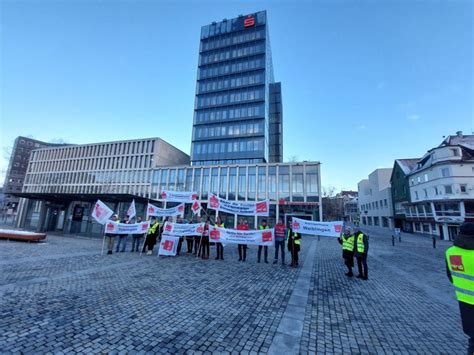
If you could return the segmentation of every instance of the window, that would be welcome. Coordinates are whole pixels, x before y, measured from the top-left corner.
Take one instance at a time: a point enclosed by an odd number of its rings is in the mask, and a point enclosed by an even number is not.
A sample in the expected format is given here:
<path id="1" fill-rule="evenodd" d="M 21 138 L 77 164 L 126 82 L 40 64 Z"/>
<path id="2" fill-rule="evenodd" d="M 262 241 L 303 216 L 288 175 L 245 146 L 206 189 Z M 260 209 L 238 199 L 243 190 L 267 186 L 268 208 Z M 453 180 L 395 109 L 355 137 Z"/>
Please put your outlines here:
<path id="1" fill-rule="evenodd" d="M 427 182 L 428 180 L 428 174 L 424 174 L 424 181 Z"/>
<path id="2" fill-rule="evenodd" d="M 449 168 L 443 168 L 441 169 L 442 177 L 449 177 L 450 175 Z"/>
<path id="3" fill-rule="evenodd" d="M 426 197 L 427 199 L 428 195 L 427 189 L 423 189 L 425 199 Z"/>
<path id="4" fill-rule="evenodd" d="M 418 200 L 419 198 L 418 193 L 419 192 L 415 191 L 415 199 Z"/>
<path id="5" fill-rule="evenodd" d="M 452 191 L 452 186 L 450 185 L 445 185 L 445 192 L 446 194 L 450 194 L 454 193 Z"/>
<path id="6" fill-rule="evenodd" d="M 434 190 L 436 197 L 439 193 L 438 187 L 435 186 L 434 189 Z"/>
<path id="7" fill-rule="evenodd" d="M 453 156 L 458 157 L 459 155 L 459 150 L 456 148 L 452 148 L 451 151 L 453 155 Z"/>
<path id="8" fill-rule="evenodd" d="M 461 184 L 460 187 L 460 192 L 463 193 L 467 193 L 467 185 L 465 184 Z"/>

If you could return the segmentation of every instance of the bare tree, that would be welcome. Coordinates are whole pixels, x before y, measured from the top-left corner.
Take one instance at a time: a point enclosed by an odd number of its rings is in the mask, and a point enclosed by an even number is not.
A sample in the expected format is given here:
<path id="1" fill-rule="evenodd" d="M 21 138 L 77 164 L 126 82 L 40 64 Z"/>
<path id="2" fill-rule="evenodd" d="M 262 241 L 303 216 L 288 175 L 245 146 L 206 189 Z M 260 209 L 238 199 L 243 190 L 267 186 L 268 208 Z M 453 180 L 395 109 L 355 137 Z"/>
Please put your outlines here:
<path id="1" fill-rule="evenodd" d="M 287 157 L 287 162 L 294 163 L 298 162 L 298 156 L 294 155 L 290 156 Z"/>
<path id="2" fill-rule="evenodd" d="M 48 143 L 59 144 L 68 144 L 69 142 L 61 138 L 55 138 L 51 139 Z"/>
<path id="3" fill-rule="evenodd" d="M 330 198 L 335 196 L 336 195 L 335 193 L 336 189 L 334 186 L 330 185 L 326 186 L 322 186 L 322 197 L 328 197 Z"/>

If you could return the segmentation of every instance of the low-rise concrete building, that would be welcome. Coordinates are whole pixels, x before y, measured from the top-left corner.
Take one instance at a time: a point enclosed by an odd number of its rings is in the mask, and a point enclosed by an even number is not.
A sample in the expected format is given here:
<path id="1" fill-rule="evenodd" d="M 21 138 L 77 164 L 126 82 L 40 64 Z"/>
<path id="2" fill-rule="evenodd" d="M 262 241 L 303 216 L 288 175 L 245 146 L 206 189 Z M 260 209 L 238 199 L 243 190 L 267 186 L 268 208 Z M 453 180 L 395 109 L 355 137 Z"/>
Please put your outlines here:
<path id="1" fill-rule="evenodd" d="M 381 168 L 374 171 L 369 175 L 368 179 L 361 180 L 358 184 L 358 203 L 360 214 L 360 221 L 361 225 L 385 228 L 393 228 L 393 212 L 391 198 L 390 178 L 392 173 L 392 168 Z"/>

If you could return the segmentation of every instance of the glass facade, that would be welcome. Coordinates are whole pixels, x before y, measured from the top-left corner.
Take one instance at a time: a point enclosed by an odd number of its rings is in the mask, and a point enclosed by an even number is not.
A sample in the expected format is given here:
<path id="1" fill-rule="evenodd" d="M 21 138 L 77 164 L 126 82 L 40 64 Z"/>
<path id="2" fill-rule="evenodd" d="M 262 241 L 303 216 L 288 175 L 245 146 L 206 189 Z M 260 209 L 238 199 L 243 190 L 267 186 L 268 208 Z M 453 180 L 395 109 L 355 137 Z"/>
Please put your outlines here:
<path id="1" fill-rule="evenodd" d="M 269 126 L 270 104 L 270 86 L 274 81 L 266 11 L 256 13 L 208 25 L 202 27 L 196 90 L 194 121 L 191 150 L 192 165 L 233 164 L 244 164 L 268 162 L 270 152 L 269 143 L 270 137 Z M 281 142 L 278 139 L 272 146 Z M 271 151 L 279 151 L 278 147 Z M 280 160 L 272 158 L 275 162 Z"/>

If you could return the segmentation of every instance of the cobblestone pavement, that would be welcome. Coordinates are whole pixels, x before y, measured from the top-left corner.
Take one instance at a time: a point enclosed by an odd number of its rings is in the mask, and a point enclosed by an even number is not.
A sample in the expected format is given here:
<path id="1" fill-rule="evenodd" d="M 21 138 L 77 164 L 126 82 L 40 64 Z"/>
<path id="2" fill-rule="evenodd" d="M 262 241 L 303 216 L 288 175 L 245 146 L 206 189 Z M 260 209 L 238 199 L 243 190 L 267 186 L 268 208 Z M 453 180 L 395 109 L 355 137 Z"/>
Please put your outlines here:
<path id="1" fill-rule="evenodd" d="M 188 254 L 174 258 L 142 257 L 129 252 L 100 256 L 101 241 L 93 239 L 49 236 L 46 243 L 25 243 L 0 241 L 0 353 L 92 352 L 223 353 L 264 353 L 278 349 L 277 334 L 288 325 L 292 335 L 290 347 L 300 353 L 437 353 L 464 354 L 466 339 L 462 333 L 456 300 L 445 274 L 443 253 L 449 243 L 439 243 L 436 250 L 432 249 L 430 240 L 415 236 L 404 236 L 402 241 L 392 248 L 390 235 L 369 230 L 370 239 L 369 266 L 369 281 L 346 278 L 339 244 L 333 239 L 304 237 L 301 258 L 303 266 L 298 269 L 273 264 L 273 248 L 269 250 L 269 264 L 256 264 L 256 247 L 250 247 L 247 263 L 238 262 L 237 246 L 226 246 L 225 261 L 198 260 Z M 307 250 L 315 250 L 315 254 L 305 261 Z M 303 300 L 304 304 L 294 305 L 294 300 Z M 307 298 L 298 297 L 302 289 Z M 296 320 L 290 321 L 293 312 Z"/>

